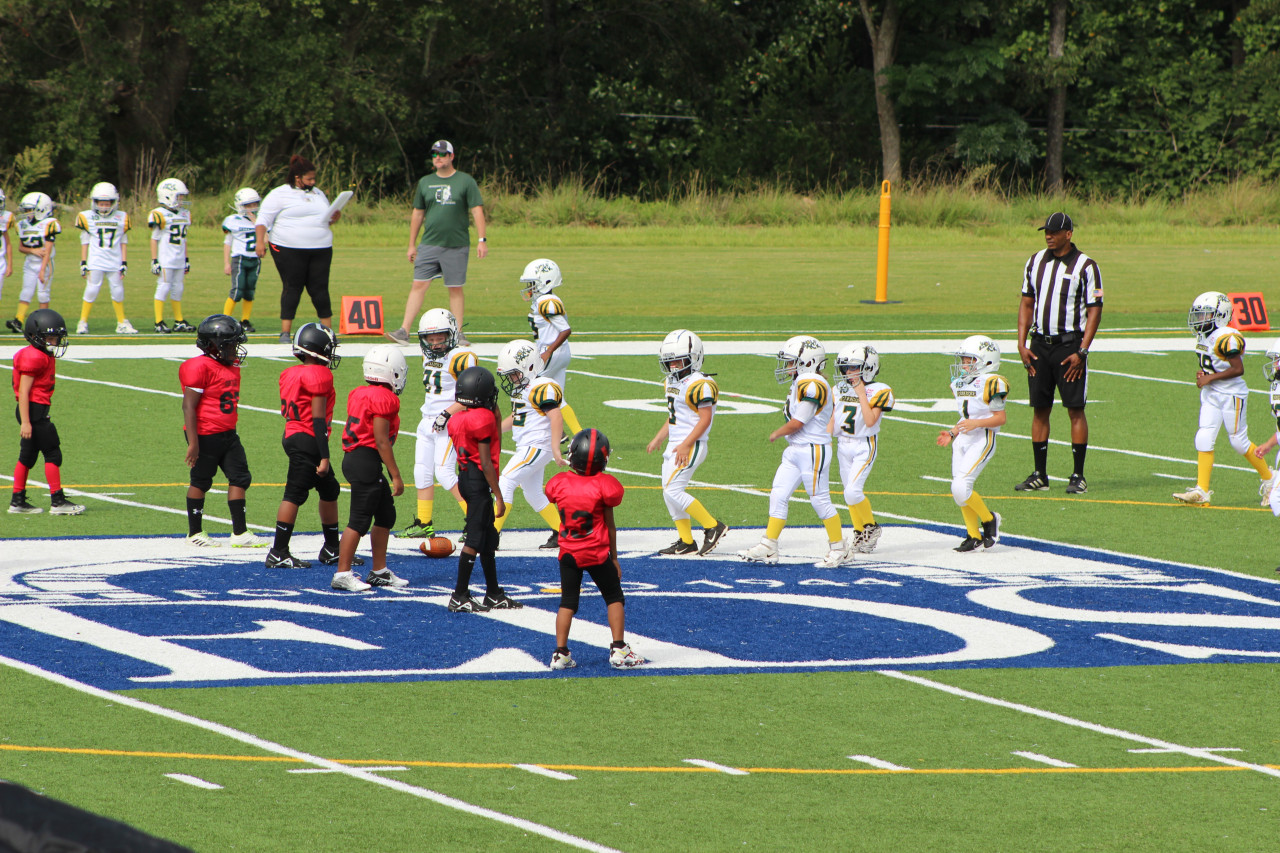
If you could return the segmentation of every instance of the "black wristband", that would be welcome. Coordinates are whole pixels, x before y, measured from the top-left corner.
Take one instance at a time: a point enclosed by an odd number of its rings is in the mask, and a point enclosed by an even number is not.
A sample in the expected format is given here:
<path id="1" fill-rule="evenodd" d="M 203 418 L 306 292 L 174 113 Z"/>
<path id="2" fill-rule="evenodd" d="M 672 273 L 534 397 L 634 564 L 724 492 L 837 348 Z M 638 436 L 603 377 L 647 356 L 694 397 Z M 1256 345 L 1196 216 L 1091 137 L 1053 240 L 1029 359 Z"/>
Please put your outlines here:
<path id="1" fill-rule="evenodd" d="M 1088 356 L 1089 350 L 1085 348 L 1081 348 L 1077 350 L 1077 354 L 1083 358 Z"/>
<path id="2" fill-rule="evenodd" d="M 317 447 L 317 451 L 321 459 L 329 459 L 329 451 L 327 431 L 327 423 L 324 417 L 317 416 L 312 418 L 312 424 Z"/>

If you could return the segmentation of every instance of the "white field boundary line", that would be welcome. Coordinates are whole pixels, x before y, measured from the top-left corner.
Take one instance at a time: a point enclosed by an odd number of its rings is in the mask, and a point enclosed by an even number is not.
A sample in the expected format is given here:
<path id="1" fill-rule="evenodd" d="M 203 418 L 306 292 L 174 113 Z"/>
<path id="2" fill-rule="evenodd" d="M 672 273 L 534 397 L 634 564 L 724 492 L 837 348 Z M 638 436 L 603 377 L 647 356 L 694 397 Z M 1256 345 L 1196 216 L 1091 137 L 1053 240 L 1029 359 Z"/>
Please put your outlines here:
<path id="1" fill-rule="evenodd" d="M 1280 778 L 1280 769 L 1229 758 L 1201 748 L 1189 747 L 1132 732 L 1082 720 L 1042 709 L 989 696 L 894 670 L 878 670 L 878 674 L 948 693 L 958 697 L 984 703 L 1081 729 L 1142 744 L 1205 761 L 1249 770 L 1275 778 Z"/>
<path id="2" fill-rule="evenodd" d="M 537 823 L 466 802 L 435 791 L 377 775 L 364 769 L 349 766 L 280 744 L 228 726 L 171 709 L 91 686 L 23 662 L 0 656 L 0 665 L 4 665 L 94 697 L 203 729 L 270 753 L 291 758 L 361 781 L 367 782 L 439 804 L 455 810 L 520 829 L 569 846 L 598 853 L 622 853 L 616 849 Z"/>

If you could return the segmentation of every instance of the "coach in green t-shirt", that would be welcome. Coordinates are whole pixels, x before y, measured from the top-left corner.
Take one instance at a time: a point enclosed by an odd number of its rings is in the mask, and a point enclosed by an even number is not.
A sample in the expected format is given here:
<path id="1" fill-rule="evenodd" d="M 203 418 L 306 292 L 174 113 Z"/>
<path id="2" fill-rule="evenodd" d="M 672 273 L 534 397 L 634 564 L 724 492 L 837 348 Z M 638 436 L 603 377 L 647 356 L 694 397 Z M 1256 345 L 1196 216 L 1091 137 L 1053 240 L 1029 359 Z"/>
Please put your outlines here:
<path id="1" fill-rule="evenodd" d="M 431 146 L 434 174 L 423 177 L 416 187 L 410 223 L 408 258 L 414 265 L 414 278 L 408 298 L 402 327 L 388 332 L 388 336 L 400 343 L 408 343 L 430 282 L 442 277 L 449 294 L 450 309 L 461 331 L 464 322 L 465 300 L 464 290 L 470 246 L 468 212 L 475 218 L 478 244 L 477 259 L 487 256 L 486 225 L 479 188 L 472 176 L 454 169 L 454 148 L 450 142 L 440 139 Z M 459 344 L 469 344 L 464 334 L 460 331 Z"/>

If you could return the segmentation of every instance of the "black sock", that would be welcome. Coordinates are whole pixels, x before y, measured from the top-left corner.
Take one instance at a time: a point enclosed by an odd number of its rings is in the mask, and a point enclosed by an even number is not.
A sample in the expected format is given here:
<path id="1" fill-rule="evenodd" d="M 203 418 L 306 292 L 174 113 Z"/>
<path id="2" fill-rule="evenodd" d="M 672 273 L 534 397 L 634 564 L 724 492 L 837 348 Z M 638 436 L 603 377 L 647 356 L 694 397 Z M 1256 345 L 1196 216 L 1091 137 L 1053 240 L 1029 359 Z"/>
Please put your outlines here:
<path id="1" fill-rule="evenodd" d="M 1035 470 L 1036 473 L 1047 477 L 1047 455 L 1049 443 L 1047 440 L 1042 442 L 1033 441 L 1032 445 Z"/>
<path id="2" fill-rule="evenodd" d="M 336 553 L 339 547 L 340 541 L 340 528 L 338 524 L 326 524 L 322 523 L 322 533 L 324 538 L 325 548 Z"/>
<path id="3" fill-rule="evenodd" d="M 1087 443 L 1072 443 L 1072 450 L 1075 476 L 1083 477 L 1084 471 L 1084 466 L 1087 449 Z"/>
<path id="4" fill-rule="evenodd" d="M 626 645 L 625 641 L 615 641 L 610 644 L 610 649 L 618 649 L 622 648 Z"/>
<path id="5" fill-rule="evenodd" d="M 204 497 L 196 498 L 187 497 L 186 504 L 188 521 L 189 535 L 194 535 L 202 532 L 202 526 L 203 510 L 205 501 Z"/>
<path id="6" fill-rule="evenodd" d="M 295 525 L 278 521 L 277 520 L 273 550 L 277 553 L 282 555 L 288 553 L 292 534 Z"/>
<path id="7" fill-rule="evenodd" d="M 487 551 L 479 554 L 480 559 L 486 583 L 486 595 L 492 599 L 498 598 L 504 591 L 498 583 L 497 577 L 495 552 Z"/>
<path id="8" fill-rule="evenodd" d="M 233 534 L 238 535 L 247 532 L 246 513 L 246 499 L 230 500 L 229 498 L 228 505 L 232 523 L 232 528 Z"/>
<path id="9" fill-rule="evenodd" d="M 562 655 L 569 655 L 571 650 L 566 646 L 561 647 L 557 647 L 556 652 Z"/>
<path id="10" fill-rule="evenodd" d="M 459 599 L 466 599 L 469 595 L 469 585 L 471 576 L 476 560 L 476 554 L 464 551 L 460 551 L 458 575 L 454 596 Z"/>

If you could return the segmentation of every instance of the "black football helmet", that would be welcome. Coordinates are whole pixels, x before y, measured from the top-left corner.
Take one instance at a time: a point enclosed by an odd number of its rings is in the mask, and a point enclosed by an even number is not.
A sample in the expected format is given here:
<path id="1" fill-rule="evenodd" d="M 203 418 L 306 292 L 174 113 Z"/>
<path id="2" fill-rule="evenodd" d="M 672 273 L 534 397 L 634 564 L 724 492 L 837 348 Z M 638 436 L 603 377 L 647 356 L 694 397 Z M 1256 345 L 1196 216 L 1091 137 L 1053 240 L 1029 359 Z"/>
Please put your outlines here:
<path id="1" fill-rule="evenodd" d="M 68 331 L 63 317 L 57 312 L 51 309 L 38 309 L 27 316 L 23 330 L 25 339 L 34 347 L 56 358 L 63 357 L 68 346 Z M 48 343 L 48 337 L 56 337 L 57 341 L 52 345 Z"/>
<path id="2" fill-rule="evenodd" d="M 493 375 L 487 368 L 477 365 L 466 369 L 457 378 L 455 389 L 455 400 L 469 408 L 480 408 L 491 409 L 495 407 L 497 402 L 497 386 Z"/>
<path id="3" fill-rule="evenodd" d="M 569 464 L 571 469 L 584 476 L 591 476 L 604 471 L 611 448 L 607 436 L 597 429 L 587 428 L 577 433 L 572 439 L 569 450 Z"/>
<path id="4" fill-rule="evenodd" d="M 318 323 L 307 323 L 296 332 L 292 345 L 293 355 L 301 359 L 307 355 L 321 360 L 333 371 L 340 365 L 341 357 L 336 352 L 338 342 L 336 334 L 330 329 Z"/>
<path id="5" fill-rule="evenodd" d="M 200 350 L 226 366 L 240 366 L 248 355 L 243 344 L 247 342 L 247 337 L 238 321 L 226 314 L 214 314 L 202 320 L 197 329 L 196 344 Z"/>

